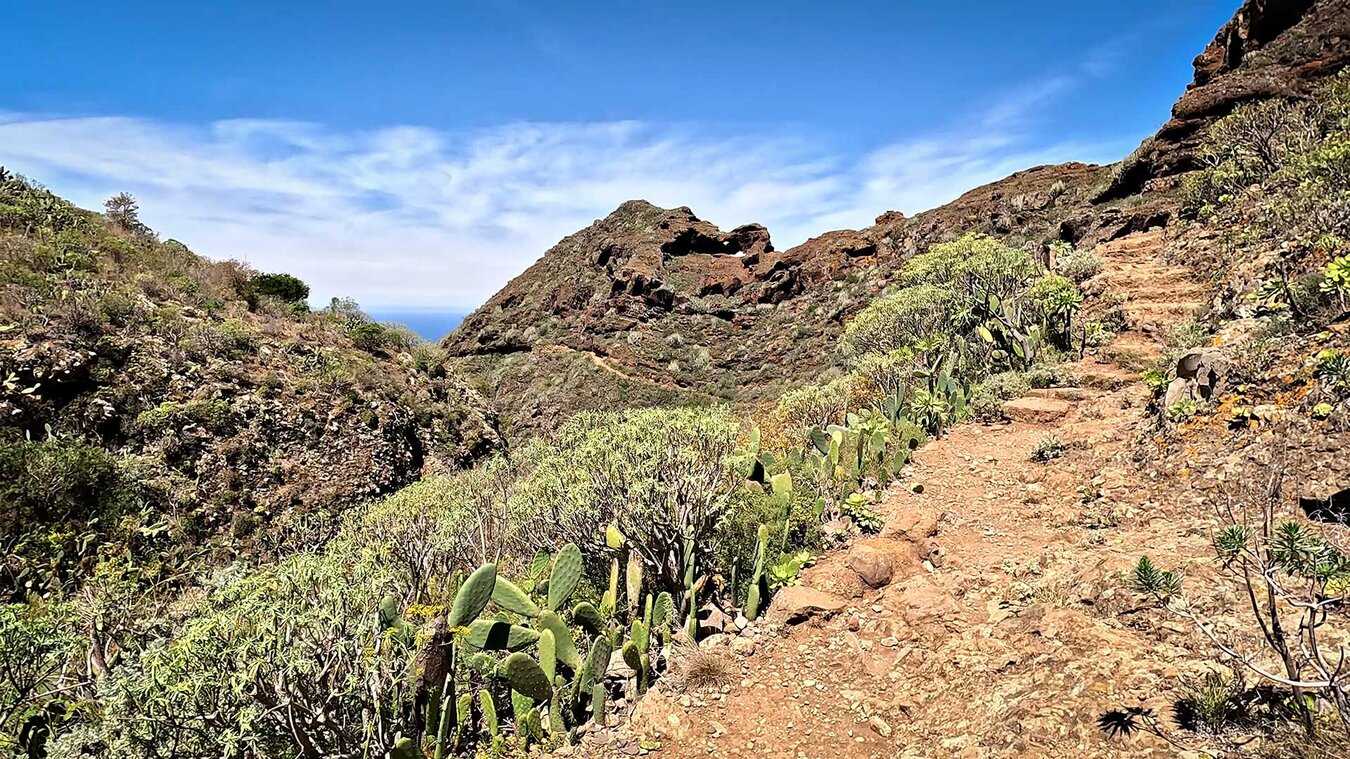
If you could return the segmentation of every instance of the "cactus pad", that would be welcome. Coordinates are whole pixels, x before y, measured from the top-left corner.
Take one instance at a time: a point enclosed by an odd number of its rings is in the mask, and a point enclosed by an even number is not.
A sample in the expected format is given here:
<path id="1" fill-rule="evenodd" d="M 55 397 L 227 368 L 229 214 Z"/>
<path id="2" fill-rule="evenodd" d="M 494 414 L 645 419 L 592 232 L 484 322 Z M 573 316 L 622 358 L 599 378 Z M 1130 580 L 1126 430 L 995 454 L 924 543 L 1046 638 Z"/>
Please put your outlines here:
<path id="1" fill-rule="evenodd" d="M 568 627 L 556 613 L 551 611 L 546 611 L 540 616 L 538 624 L 539 628 L 553 632 L 555 639 L 557 660 L 574 671 L 580 668 L 580 658 Z"/>
<path id="2" fill-rule="evenodd" d="M 552 693 L 552 686 L 544 671 L 535 660 L 525 653 L 518 652 L 512 654 L 503 661 L 501 669 L 513 690 L 537 702 L 548 700 Z"/>
<path id="3" fill-rule="evenodd" d="M 572 613 L 573 620 L 592 634 L 599 635 L 604 626 L 604 620 L 599 611 L 590 602 L 582 601 L 575 606 Z"/>
<path id="4" fill-rule="evenodd" d="M 583 568 L 581 551 L 574 543 L 568 543 L 560 549 L 554 560 L 553 567 L 548 586 L 548 609 L 553 612 L 562 607 L 580 583 Z"/>
<path id="5" fill-rule="evenodd" d="M 539 633 L 530 628 L 496 620 L 481 619 L 472 621 L 463 638 L 464 645 L 469 649 L 494 651 L 499 650 L 517 651 L 534 643 L 540 638 Z"/>
<path id="6" fill-rule="evenodd" d="M 501 608 L 528 618 L 537 617 L 540 611 L 538 606 L 523 590 L 506 578 L 497 576 L 491 598 L 492 602 Z"/>
<path id="7" fill-rule="evenodd" d="M 496 581 L 496 564 L 488 563 L 475 570 L 461 586 L 454 600 L 448 622 L 452 628 L 465 626 L 478 617 L 486 606 L 492 595 Z"/>

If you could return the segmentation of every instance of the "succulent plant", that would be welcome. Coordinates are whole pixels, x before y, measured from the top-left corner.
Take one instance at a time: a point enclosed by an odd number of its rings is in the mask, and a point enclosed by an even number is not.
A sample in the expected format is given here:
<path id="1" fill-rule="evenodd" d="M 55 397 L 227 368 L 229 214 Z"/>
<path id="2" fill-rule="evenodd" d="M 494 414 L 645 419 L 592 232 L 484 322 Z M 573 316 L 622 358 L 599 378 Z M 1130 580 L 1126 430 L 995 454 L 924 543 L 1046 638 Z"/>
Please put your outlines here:
<path id="1" fill-rule="evenodd" d="M 461 640 L 467 649 L 478 651 L 519 651 L 538 641 L 540 634 L 531 628 L 494 619 L 477 619 L 469 624 Z"/>
<path id="2" fill-rule="evenodd" d="M 554 559 L 553 567 L 548 586 L 548 610 L 555 611 L 562 608 L 580 583 L 583 569 L 582 555 L 578 547 L 571 542 L 561 548 Z"/>
<path id="3" fill-rule="evenodd" d="M 525 652 L 515 652 L 502 661 L 501 670 L 512 689 L 536 702 L 548 700 L 553 691 L 552 684 L 539 664 Z"/>
<path id="4" fill-rule="evenodd" d="M 448 621 L 451 628 L 463 627 L 478 617 L 491 599 L 496 586 L 496 564 L 487 563 L 477 569 L 464 581 L 454 599 Z"/>
<path id="5" fill-rule="evenodd" d="M 538 616 L 540 610 L 538 606 L 529 596 L 526 592 L 506 578 L 498 576 L 490 599 L 496 606 L 524 617 L 531 618 Z"/>
<path id="6" fill-rule="evenodd" d="M 600 634 L 604 628 L 605 622 L 599 611 L 589 602 L 581 601 L 572 609 L 572 619 L 589 633 L 596 635 Z"/>

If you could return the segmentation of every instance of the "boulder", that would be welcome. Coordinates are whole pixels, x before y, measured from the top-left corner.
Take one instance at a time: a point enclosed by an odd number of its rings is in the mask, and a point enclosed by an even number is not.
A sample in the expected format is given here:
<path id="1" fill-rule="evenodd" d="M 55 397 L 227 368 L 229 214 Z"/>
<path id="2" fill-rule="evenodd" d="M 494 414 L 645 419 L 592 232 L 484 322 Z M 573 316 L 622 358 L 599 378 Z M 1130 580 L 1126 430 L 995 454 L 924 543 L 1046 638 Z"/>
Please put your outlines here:
<path id="1" fill-rule="evenodd" d="M 872 588 L 879 588 L 885 586 L 891 581 L 894 570 L 890 558 L 881 551 L 864 544 L 858 544 L 851 548 L 846 558 L 846 562 L 849 568 L 855 572 L 864 583 Z"/>
<path id="2" fill-rule="evenodd" d="M 906 507 L 887 519 L 883 536 L 888 537 L 903 537 L 915 542 L 937 535 L 939 527 L 940 513 L 936 508 L 921 506 Z"/>
<path id="3" fill-rule="evenodd" d="M 772 622 L 791 624 L 799 624 L 816 618 L 827 619 L 844 609 L 848 602 L 844 598 L 812 588 L 800 586 L 781 588 L 774 596 L 765 618 Z"/>
<path id="4" fill-rule="evenodd" d="M 1226 356 L 1220 351 L 1206 348 L 1198 348 L 1190 351 L 1179 358 L 1175 368 L 1175 377 L 1168 386 L 1164 399 L 1164 406 L 1169 407 L 1177 403 L 1189 400 L 1198 401 L 1208 401 L 1221 391 L 1230 363 Z"/>

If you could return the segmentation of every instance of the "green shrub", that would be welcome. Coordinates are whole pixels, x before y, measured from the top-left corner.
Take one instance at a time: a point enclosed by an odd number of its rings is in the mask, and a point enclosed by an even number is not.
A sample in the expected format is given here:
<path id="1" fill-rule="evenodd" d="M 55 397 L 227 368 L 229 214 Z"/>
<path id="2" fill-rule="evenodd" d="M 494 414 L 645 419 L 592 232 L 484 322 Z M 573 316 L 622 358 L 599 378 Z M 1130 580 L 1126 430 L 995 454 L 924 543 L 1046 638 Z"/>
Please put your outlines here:
<path id="1" fill-rule="evenodd" d="M 948 328 L 957 298 L 951 290 L 928 284 L 922 284 L 903 289 L 874 301 L 850 320 L 840 341 L 840 346 L 845 355 L 856 357 L 871 353 L 886 353 L 911 346 L 918 341 Z"/>
<path id="2" fill-rule="evenodd" d="M 18 534 L 24 531 L 67 522 L 87 523 L 117 516 L 132 505 L 132 491 L 123 478 L 115 458 L 103 449 L 74 441 L 58 439 L 44 442 L 23 442 L 0 446 L 0 502 L 7 506 L 0 510 L 0 534 Z"/>
<path id="3" fill-rule="evenodd" d="M 998 420 L 1003 418 L 1002 403 L 1021 397 L 1030 392 L 1031 386 L 1027 378 L 1023 373 L 1010 371 L 989 376 L 973 389 L 969 406 L 972 416 L 982 421 Z"/>
<path id="4" fill-rule="evenodd" d="M 414 656 L 408 646 L 381 632 L 376 611 L 385 595 L 401 591 L 384 566 L 351 555 L 301 553 L 275 566 L 253 573 L 224 586 L 164 644 L 152 647 L 117 668 L 99 683 L 100 718 L 93 735 L 115 756 L 159 756 L 150 746 L 173 745 L 175 757 L 248 756 L 294 755 L 297 744 L 324 747 L 319 755 L 338 753 L 337 747 L 368 745 L 369 707 L 379 704 L 384 724 L 410 729 L 412 701 L 406 682 L 412 681 Z M 392 743 L 392 735 L 374 739 L 385 751 Z M 323 720 L 300 720 L 298 714 L 324 714 Z"/>
<path id="5" fill-rule="evenodd" d="M 1055 270 L 1060 274 L 1075 283 L 1081 283 L 1095 276 L 1101 272 L 1104 266 L 1103 260 L 1094 253 L 1081 250 L 1068 243 L 1057 243 L 1054 252 Z"/>
<path id="6" fill-rule="evenodd" d="M 574 542 L 580 545 L 604 545 L 602 525 L 615 524 L 644 559 L 654 588 L 678 594 L 683 589 L 686 545 L 692 544 L 698 571 L 705 571 L 718 539 L 718 526 L 732 508 L 733 493 L 743 480 L 732 460 L 741 423 L 725 409 L 671 409 L 651 408 L 612 413 L 584 413 L 574 417 L 553 434 L 534 440 L 513 457 L 523 472 L 514 492 L 511 510 L 525 523 L 540 546 Z"/>
<path id="7" fill-rule="evenodd" d="M 1038 440 L 1032 454 L 1032 460 L 1040 462 L 1045 462 L 1062 457 L 1068 448 L 1054 433 L 1047 433 Z"/>
<path id="8" fill-rule="evenodd" d="M 868 353 L 857 359 L 854 366 L 854 373 L 865 379 L 884 396 L 889 395 L 914 384 L 916 371 L 922 368 L 916 360 L 915 351 L 909 348 L 902 348 L 885 353 Z"/>
<path id="9" fill-rule="evenodd" d="M 74 703 L 70 690 L 79 683 L 74 660 L 82 644 L 75 621 L 65 606 L 26 604 L 2 604 L 0 608 L 0 746 L 14 751 L 14 756 L 45 757 L 46 734 L 51 722 L 60 719 Z"/>
<path id="10" fill-rule="evenodd" d="M 850 400 L 847 388 L 848 378 L 839 378 L 827 384 L 812 384 L 786 392 L 777 404 L 777 414 L 793 429 L 804 429 L 812 427 L 824 427 L 842 422 L 845 414 L 849 410 Z"/>
<path id="11" fill-rule="evenodd" d="M 1030 367 L 1023 375 L 1030 388 L 1037 389 L 1044 389 L 1065 384 L 1067 380 L 1066 373 L 1060 364 L 1041 362 Z"/>
<path id="12" fill-rule="evenodd" d="M 1167 346 L 1176 352 L 1183 352 L 1202 347 L 1208 344 L 1210 337 L 1210 328 L 1205 324 L 1198 321 L 1190 320 L 1173 325 L 1167 334 L 1166 341 Z"/>
<path id="13" fill-rule="evenodd" d="M 191 425 L 199 425 L 210 433 L 222 434 L 228 432 L 231 415 L 229 404 L 222 400 L 193 400 L 185 402 L 165 401 L 157 407 L 139 414 L 133 425 L 136 430 L 147 437 L 154 437 L 171 430 L 179 430 Z"/>
<path id="14" fill-rule="evenodd" d="M 297 277 L 284 273 L 271 274 L 267 273 L 261 273 L 253 276 L 250 282 L 251 288 L 258 296 L 274 298 L 285 303 L 296 303 L 305 301 L 309 297 L 310 291 L 309 286 Z"/>

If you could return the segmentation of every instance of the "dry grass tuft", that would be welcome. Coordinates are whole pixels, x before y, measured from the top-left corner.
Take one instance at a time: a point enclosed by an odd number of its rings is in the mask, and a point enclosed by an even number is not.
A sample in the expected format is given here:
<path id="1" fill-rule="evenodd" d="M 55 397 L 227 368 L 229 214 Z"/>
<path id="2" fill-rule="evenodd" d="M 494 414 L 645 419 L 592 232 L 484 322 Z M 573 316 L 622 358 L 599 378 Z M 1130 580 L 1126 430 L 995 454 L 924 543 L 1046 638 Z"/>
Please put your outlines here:
<path id="1" fill-rule="evenodd" d="M 729 683 L 739 674 L 739 669 L 735 660 L 725 648 L 703 648 L 693 644 L 682 643 L 675 645 L 671 653 L 670 664 L 671 682 L 679 688 L 693 690 L 707 690 L 716 688 Z"/>

